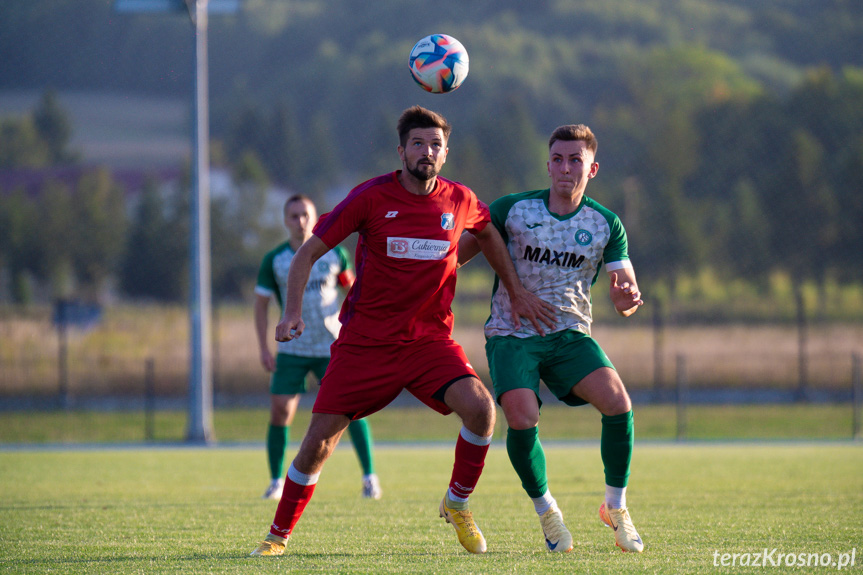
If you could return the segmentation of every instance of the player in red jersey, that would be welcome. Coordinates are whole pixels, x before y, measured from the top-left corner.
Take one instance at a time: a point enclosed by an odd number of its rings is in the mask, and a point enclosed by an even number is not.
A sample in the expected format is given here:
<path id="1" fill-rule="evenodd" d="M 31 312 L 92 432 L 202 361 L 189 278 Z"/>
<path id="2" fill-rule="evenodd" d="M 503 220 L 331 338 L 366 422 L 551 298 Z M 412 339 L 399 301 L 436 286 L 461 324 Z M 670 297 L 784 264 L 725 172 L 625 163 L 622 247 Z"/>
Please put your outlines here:
<path id="1" fill-rule="evenodd" d="M 485 553 L 487 544 L 468 507 L 468 498 L 478 482 L 493 432 L 495 416 L 494 401 L 452 336 L 453 316 L 450 308 L 455 290 L 458 240 L 464 230 L 472 233 L 510 295 L 514 319 L 524 318 L 536 326 L 552 321 L 551 307 L 523 289 L 499 234 L 490 223 L 489 209 L 465 186 L 438 176 L 446 160 L 451 126 L 438 114 L 415 105 L 402 113 L 397 126 L 402 169 L 370 180 L 354 188 L 334 210 L 321 218 L 312 235 L 295 254 L 288 278 L 284 316 L 276 329 L 276 340 L 288 341 L 303 335 L 302 297 L 313 263 L 352 233 L 360 234 L 355 258 L 357 277 L 340 311 L 341 333 L 332 347 L 331 362 L 323 378 L 306 436 L 288 471 L 285 487 L 268 536 L 251 555 L 280 555 L 312 495 L 323 466 L 350 422 L 386 407 L 404 389 L 441 414 L 456 413 L 462 420 L 449 487 L 439 507 L 440 515 L 455 528 L 460 543 L 471 553 Z"/>

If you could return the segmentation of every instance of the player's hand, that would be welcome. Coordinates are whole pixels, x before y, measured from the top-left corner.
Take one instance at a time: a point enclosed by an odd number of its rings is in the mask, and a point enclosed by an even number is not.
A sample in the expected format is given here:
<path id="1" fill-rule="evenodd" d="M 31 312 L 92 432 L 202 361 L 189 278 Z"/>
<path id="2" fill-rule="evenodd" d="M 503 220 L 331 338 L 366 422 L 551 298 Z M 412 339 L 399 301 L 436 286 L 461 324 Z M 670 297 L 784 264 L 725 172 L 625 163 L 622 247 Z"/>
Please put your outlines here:
<path id="1" fill-rule="evenodd" d="M 287 342 L 299 337 L 304 330 L 304 323 L 300 317 L 291 317 L 285 316 L 276 327 L 275 336 L 276 341 L 283 342 Z"/>
<path id="2" fill-rule="evenodd" d="M 545 331 L 540 323 L 540 321 L 548 327 L 553 328 L 556 322 L 555 307 L 541 299 L 531 292 L 523 288 L 518 293 L 510 294 L 511 309 L 514 325 L 521 325 L 521 318 L 527 319 L 541 336 L 545 336 Z"/>
<path id="3" fill-rule="evenodd" d="M 618 313 L 624 315 L 632 315 L 637 307 L 643 305 L 642 295 L 637 286 L 634 282 L 625 281 L 621 284 L 618 284 L 618 274 L 615 272 L 611 274 L 610 297 Z"/>
<path id="4" fill-rule="evenodd" d="M 270 350 L 265 348 L 261 350 L 260 356 L 260 360 L 262 365 L 267 372 L 275 372 L 275 359 L 273 355 Z"/>

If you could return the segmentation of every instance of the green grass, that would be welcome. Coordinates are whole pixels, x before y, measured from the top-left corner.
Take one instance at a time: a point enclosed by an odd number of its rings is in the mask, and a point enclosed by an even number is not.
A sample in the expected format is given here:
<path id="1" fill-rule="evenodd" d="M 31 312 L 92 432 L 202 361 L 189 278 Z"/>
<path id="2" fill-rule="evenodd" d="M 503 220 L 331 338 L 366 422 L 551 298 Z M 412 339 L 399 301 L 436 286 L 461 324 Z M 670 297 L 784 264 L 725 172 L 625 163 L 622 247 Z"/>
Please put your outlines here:
<path id="1" fill-rule="evenodd" d="M 691 405 L 686 411 L 686 437 L 692 439 L 717 440 L 743 439 L 846 439 L 852 436 L 852 405 L 815 405 Z M 142 411 L 49 411 L 45 412 L 8 412 L 0 415 L 0 443 L 124 443 L 145 441 L 146 419 Z M 375 439 L 382 442 L 405 441 L 451 441 L 461 425 L 455 416 L 443 417 L 426 408 L 388 408 L 370 417 Z M 573 408 L 550 405 L 543 408 L 540 425 L 542 437 L 547 440 L 598 440 L 600 428 L 600 416 L 592 407 Z M 214 411 L 214 428 L 217 442 L 262 442 L 269 416 L 265 409 L 222 409 Z M 677 437 L 677 413 L 673 405 L 646 405 L 635 407 L 636 433 L 639 439 L 672 439 Z M 182 411 L 159 411 L 153 415 L 153 441 L 158 442 L 183 441 L 186 431 L 186 413 Z M 310 414 L 307 409 L 300 409 L 292 427 L 291 441 L 298 441 L 307 427 Z M 504 418 L 499 411 L 495 437 L 502 441 L 505 435 Z"/>
<path id="2" fill-rule="evenodd" d="M 748 572 L 751 568 L 714 567 L 714 553 L 755 553 L 776 548 L 778 553 L 830 553 L 835 558 L 856 548 L 856 573 L 863 559 L 863 447 L 852 443 L 749 444 L 647 445 L 636 448 L 629 493 L 630 510 L 647 547 L 638 557 L 616 551 L 611 531 L 601 525 L 595 512 L 603 496 L 602 466 L 597 446 L 546 446 L 551 490 L 561 506 L 576 542 L 573 553 L 560 555 L 545 553 L 537 519 L 500 445 L 492 446 L 472 507 L 487 538 L 489 553 L 472 557 L 458 545 L 451 528 L 437 517 L 437 504 L 447 484 L 452 463 L 452 445 L 380 447 L 375 454 L 385 498 L 377 503 L 359 498 L 359 468 L 351 450 L 341 446 L 327 464 L 314 497 L 289 544 L 289 555 L 281 558 L 250 558 L 246 556 L 268 529 L 276 505 L 258 498 L 266 482 L 266 463 L 262 450 L 243 448 L 167 448 L 139 449 L 0 451 L 0 510 L 0 572 L 72 574 L 110 573 L 686 573 Z M 771 572 L 813 572 L 807 569 L 776 567 Z"/>

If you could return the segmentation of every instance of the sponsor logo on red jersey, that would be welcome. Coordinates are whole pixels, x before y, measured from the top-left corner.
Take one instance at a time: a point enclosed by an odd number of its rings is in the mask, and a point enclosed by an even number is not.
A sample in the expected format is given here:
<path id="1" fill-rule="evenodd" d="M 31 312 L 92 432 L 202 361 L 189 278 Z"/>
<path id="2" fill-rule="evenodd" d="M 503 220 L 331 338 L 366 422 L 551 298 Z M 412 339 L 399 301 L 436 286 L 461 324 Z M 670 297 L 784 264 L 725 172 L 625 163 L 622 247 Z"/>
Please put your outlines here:
<path id="1" fill-rule="evenodd" d="M 389 257 L 420 260 L 444 260 L 451 246 L 450 242 L 446 240 L 435 240 L 415 238 L 407 238 L 389 237 L 387 240 L 387 254 Z"/>

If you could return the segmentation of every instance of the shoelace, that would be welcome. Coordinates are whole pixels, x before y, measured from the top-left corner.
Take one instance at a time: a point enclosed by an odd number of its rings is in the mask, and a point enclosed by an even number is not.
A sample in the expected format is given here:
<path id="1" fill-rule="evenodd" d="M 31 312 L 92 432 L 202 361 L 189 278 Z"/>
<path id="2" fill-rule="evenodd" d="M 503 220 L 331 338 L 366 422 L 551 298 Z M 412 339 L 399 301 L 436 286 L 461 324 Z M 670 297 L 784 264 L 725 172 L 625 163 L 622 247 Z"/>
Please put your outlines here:
<path id="1" fill-rule="evenodd" d="M 550 515 L 548 519 L 545 523 L 544 528 L 547 529 L 546 533 L 546 537 L 551 540 L 558 540 L 562 538 L 562 534 L 565 527 L 563 524 L 562 519 L 559 513 L 555 513 Z"/>
<path id="2" fill-rule="evenodd" d="M 467 529 L 470 536 L 475 536 L 479 534 L 472 519 L 472 512 L 468 510 L 450 510 L 452 515 L 460 526 L 463 526 Z"/>
<path id="3" fill-rule="evenodd" d="M 638 537 L 637 531 L 634 526 L 628 513 L 628 511 L 624 510 L 620 517 L 619 526 L 622 527 L 626 534 L 631 537 Z"/>

